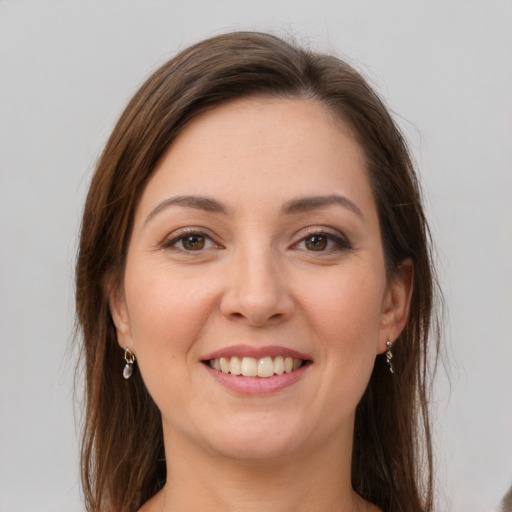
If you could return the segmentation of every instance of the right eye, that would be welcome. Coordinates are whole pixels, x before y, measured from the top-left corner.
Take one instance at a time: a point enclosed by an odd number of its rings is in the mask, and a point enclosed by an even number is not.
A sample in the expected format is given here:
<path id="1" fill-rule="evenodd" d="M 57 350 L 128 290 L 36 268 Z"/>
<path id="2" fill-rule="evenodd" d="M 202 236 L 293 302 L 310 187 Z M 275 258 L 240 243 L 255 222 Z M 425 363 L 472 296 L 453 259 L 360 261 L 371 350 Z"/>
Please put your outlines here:
<path id="1" fill-rule="evenodd" d="M 182 233 L 178 236 L 176 236 L 171 239 L 166 241 L 163 245 L 164 248 L 173 248 L 189 252 L 196 252 L 216 247 L 216 245 L 210 237 L 200 232 L 190 232 L 188 233 Z"/>

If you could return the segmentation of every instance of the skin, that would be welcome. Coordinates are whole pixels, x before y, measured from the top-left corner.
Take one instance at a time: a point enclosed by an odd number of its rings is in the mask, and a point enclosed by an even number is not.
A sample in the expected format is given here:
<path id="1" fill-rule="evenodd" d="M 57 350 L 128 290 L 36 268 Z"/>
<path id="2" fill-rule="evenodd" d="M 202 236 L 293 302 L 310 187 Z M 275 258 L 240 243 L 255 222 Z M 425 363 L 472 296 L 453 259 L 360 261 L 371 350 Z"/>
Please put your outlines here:
<path id="1" fill-rule="evenodd" d="M 387 281 L 377 212 L 365 169 L 363 152 L 348 131 L 323 106 L 309 100 L 253 98 L 238 100 L 219 107 L 194 120 L 170 147 L 147 184 L 136 210 L 122 289 L 112 292 L 110 304 L 121 347 L 129 347 L 136 356 L 138 368 L 162 415 L 168 474 L 166 487 L 143 507 L 143 511 L 235 510 L 239 511 L 378 510 L 353 492 L 349 479 L 355 409 L 368 383 L 376 356 L 386 350 L 386 341 L 396 339 L 405 325 L 412 287 L 411 264 L 405 261 L 393 282 Z M 311 362 L 294 383 L 274 393 L 240 394 L 221 385 L 203 361 L 212 352 L 240 344 L 257 348 L 273 346 L 293 349 L 307 355 Z M 291 200 L 335 195 L 346 200 L 284 213 Z M 208 205 L 168 203 L 178 196 L 206 197 L 223 205 L 225 212 L 210 211 Z"/>

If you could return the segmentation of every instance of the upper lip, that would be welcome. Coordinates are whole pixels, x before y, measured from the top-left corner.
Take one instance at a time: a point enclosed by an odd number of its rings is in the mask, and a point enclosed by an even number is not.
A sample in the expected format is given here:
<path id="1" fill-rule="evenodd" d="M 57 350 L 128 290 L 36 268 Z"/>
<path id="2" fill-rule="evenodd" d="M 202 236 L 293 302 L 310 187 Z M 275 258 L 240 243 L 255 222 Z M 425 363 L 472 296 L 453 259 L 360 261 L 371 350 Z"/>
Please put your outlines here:
<path id="1" fill-rule="evenodd" d="M 268 356 L 273 357 L 279 356 L 288 357 L 304 360 L 304 361 L 311 360 L 311 356 L 305 354 L 293 349 L 281 346 L 262 346 L 240 345 L 235 345 L 217 350 L 207 355 L 203 360 L 208 361 L 214 359 L 218 359 L 222 357 L 250 357 L 258 359 Z"/>

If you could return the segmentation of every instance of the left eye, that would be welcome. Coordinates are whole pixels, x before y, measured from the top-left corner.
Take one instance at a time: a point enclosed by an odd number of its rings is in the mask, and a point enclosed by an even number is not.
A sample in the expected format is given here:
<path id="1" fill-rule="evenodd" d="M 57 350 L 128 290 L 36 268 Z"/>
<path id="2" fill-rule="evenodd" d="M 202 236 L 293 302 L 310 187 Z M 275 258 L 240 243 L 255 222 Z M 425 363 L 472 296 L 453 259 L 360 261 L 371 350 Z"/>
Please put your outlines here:
<path id="1" fill-rule="evenodd" d="M 343 240 L 331 234 L 321 233 L 310 235 L 302 239 L 296 246 L 295 248 L 309 251 L 320 252 L 335 249 L 339 249 L 348 248 L 348 244 Z"/>
<path id="2" fill-rule="evenodd" d="M 317 251 L 321 251 L 325 250 L 328 246 L 329 240 L 324 236 L 318 236 L 314 235 L 316 236 L 311 236 L 305 239 L 304 242 L 305 245 L 308 250 Z"/>

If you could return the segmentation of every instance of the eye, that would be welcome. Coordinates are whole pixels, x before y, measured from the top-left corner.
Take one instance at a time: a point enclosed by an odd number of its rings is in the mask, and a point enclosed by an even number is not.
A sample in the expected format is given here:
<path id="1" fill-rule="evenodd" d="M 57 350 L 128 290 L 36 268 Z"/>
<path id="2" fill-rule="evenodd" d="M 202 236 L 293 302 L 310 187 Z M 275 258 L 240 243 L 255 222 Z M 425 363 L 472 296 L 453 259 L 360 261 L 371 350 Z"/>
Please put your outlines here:
<path id="1" fill-rule="evenodd" d="M 305 245 L 308 250 L 317 251 L 321 251 L 325 250 L 328 246 L 329 240 L 324 236 L 320 236 L 314 235 L 309 237 L 304 240 Z"/>
<path id="2" fill-rule="evenodd" d="M 200 232 L 182 232 L 179 234 L 164 242 L 163 248 L 167 249 L 172 248 L 189 252 L 197 252 L 213 248 L 217 246 L 211 238 L 205 234 Z"/>
<path id="3" fill-rule="evenodd" d="M 194 251 L 202 250 L 207 244 L 207 240 L 204 236 L 200 235 L 188 235 L 188 236 L 181 238 L 179 241 L 183 249 L 187 250 Z"/>
<path id="4" fill-rule="evenodd" d="M 297 249 L 318 252 L 323 252 L 347 249 L 350 249 L 350 244 L 343 238 L 332 233 L 324 232 L 319 232 L 317 233 L 311 233 L 296 244 L 295 248 Z"/>

